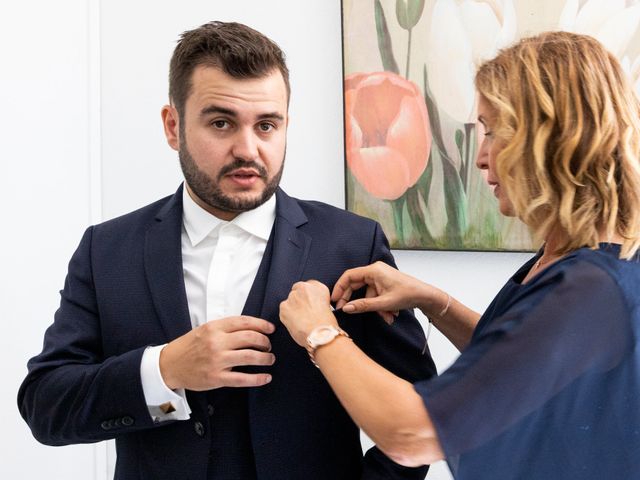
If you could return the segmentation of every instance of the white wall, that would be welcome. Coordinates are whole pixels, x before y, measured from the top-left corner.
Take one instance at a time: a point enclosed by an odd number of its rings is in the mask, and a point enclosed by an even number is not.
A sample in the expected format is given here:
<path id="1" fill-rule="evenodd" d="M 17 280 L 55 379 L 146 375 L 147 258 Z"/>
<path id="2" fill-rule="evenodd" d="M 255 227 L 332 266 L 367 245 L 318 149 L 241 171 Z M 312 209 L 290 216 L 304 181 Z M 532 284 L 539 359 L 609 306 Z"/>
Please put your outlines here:
<path id="1" fill-rule="evenodd" d="M 167 80 L 169 59 L 179 34 L 210 20 L 239 21 L 254 27 L 276 41 L 285 51 L 291 73 L 292 96 L 290 110 L 291 123 L 283 185 L 291 195 L 319 199 L 344 207 L 342 125 L 340 0 L 273 0 L 266 2 L 256 0 L 212 1 L 184 0 L 177 9 L 176 2 L 167 0 L 112 0 L 102 2 L 101 16 L 102 42 L 102 131 L 104 214 L 106 219 L 127 212 L 134 206 L 143 205 L 175 190 L 180 178 L 176 153 L 166 146 L 160 120 L 160 107 L 167 102 Z M 134 40 L 136 48 L 128 46 Z"/>
<path id="2" fill-rule="evenodd" d="M 0 50 L 4 65 L 0 91 L 4 115 L 0 118 L 4 150 L 0 173 L 5 185 L 0 194 L 4 224 L 0 253 L 4 274 L 0 282 L 0 305 L 5 316 L 5 330 L 0 342 L 0 374 L 3 379 L 0 411 L 3 433 L 0 443 L 0 478 L 19 479 L 104 480 L 112 475 L 113 451 L 103 445 L 53 448 L 37 445 L 16 410 L 15 397 L 28 358 L 39 351 L 44 330 L 51 321 L 70 256 L 87 224 L 121 214 L 173 192 L 181 179 L 176 154 L 165 145 L 160 119 L 160 108 L 167 100 L 167 63 L 179 33 L 212 19 L 241 21 L 255 27 L 277 41 L 287 53 L 292 82 L 291 121 L 283 187 L 293 196 L 318 199 L 337 206 L 344 207 L 340 19 L 340 0 L 284 0 L 184 1 L 118 0 L 34 0 L 0 5 Z M 442 287 L 472 307 L 481 311 L 509 275 L 529 254 L 400 251 L 395 253 L 401 269 Z M 440 369 L 455 359 L 455 350 L 433 330 L 430 345 Z M 442 464 L 429 473 L 429 480 L 451 478 Z"/>
<path id="3" fill-rule="evenodd" d="M 0 445 L 0 477 L 6 479 L 92 479 L 95 462 L 93 446 L 78 446 L 56 449 L 38 445 L 19 416 L 16 404 L 17 389 L 26 372 L 26 360 L 41 349 L 44 329 L 51 323 L 53 313 L 59 301 L 58 291 L 62 286 L 67 262 L 90 218 L 89 161 L 88 3 L 82 0 L 43 1 L 3 2 L 0 8 L 0 42 L 2 69 L 0 84 L 0 129 L 3 149 L 0 172 L 3 185 L 0 194 L 2 229 L 0 260 L 3 273 L 0 280 L 0 309 L 3 319 L 3 331 L 0 337 L 0 423 L 2 430 Z"/>

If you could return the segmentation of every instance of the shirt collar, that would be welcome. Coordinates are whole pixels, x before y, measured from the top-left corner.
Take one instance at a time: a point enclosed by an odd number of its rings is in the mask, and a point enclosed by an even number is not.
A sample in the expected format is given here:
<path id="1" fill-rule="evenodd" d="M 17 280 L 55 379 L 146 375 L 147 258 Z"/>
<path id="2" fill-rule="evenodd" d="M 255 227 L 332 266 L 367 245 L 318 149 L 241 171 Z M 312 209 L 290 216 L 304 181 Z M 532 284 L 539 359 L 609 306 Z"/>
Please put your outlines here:
<path id="1" fill-rule="evenodd" d="M 191 242 L 194 247 L 207 237 L 216 227 L 230 223 L 235 225 L 250 234 L 267 241 L 270 235 L 275 220 L 276 204 L 276 196 L 272 195 L 266 202 L 254 209 L 243 212 L 229 222 L 220 219 L 208 212 L 197 204 L 188 193 L 186 185 L 183 186 L 183 224 Z"/>

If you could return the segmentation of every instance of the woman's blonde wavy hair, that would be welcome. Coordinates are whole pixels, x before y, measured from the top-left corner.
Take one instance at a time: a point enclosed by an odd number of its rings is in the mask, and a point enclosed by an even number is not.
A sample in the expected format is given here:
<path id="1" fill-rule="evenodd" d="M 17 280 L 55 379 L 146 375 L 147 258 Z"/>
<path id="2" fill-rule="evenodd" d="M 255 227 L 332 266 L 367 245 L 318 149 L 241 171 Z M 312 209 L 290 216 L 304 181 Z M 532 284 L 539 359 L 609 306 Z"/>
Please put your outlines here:
<path id="1" fill-rule="evenodd" d="M 496 170 L 502 186 L 512 203 L 516 213 L 541 240 L 557 227 L 566 233 L 564 242 L 558 246 L 557 253 L 565 253 L 584 246 L 596 248 L 603 232 L 609 239 L 616 233 L 624 237 L 621 258 L 631 258 L 640 246 L 640 105 L 618 61 L 597 41 L 591 37 L 564 32 L 549 32 L 521 40 L 513 46 L 499 52 L 497 57 L 481 65 L 476 76 L 476 88 L 496 112 L 495 138 L 506 146 L 496 157 Z"/>

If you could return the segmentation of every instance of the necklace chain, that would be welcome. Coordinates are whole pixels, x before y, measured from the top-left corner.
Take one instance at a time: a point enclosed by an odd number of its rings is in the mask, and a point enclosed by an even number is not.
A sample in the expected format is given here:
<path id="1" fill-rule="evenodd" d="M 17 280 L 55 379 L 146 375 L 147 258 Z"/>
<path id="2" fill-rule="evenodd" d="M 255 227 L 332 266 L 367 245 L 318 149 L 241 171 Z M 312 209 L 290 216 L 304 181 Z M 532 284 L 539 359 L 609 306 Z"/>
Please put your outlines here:
<path id="1" fill-rule="evenodd" d="M 560 257 L 555 258 L 551 257 L 547 259 L 543 263 L 544 253 L 535 263 L 532 269 L 534 271 L 536 271 L 541 267 L 553 261 L 558 259 Z"/>

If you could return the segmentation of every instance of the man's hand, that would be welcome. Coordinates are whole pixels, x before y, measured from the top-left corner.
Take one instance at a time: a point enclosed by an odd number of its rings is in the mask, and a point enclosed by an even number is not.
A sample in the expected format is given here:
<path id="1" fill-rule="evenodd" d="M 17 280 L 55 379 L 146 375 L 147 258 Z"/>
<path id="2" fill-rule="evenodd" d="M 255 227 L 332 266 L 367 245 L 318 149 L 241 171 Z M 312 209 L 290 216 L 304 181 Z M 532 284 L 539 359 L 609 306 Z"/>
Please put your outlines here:
<path id="1" fill-rule="evenodd" d="M 234 387 L 261 386 L 271 382 L 271 376 L 265 373 L 251 374 L 233 371 L 233 367 L 253 365 L 272 365 L 275 361 L 275 356 L 270 352 L 271 346 L 268 336 L 275 328 L 273 324 L 262 319 L 248 316 L 235 316 L 212 321 L 198 327 L 169 343 L 163 349 L 160 355 L 160 371 L 166 386 L 171 389 L 182 388 L 196 391 L 200 391 L 223 387 Z"/>

